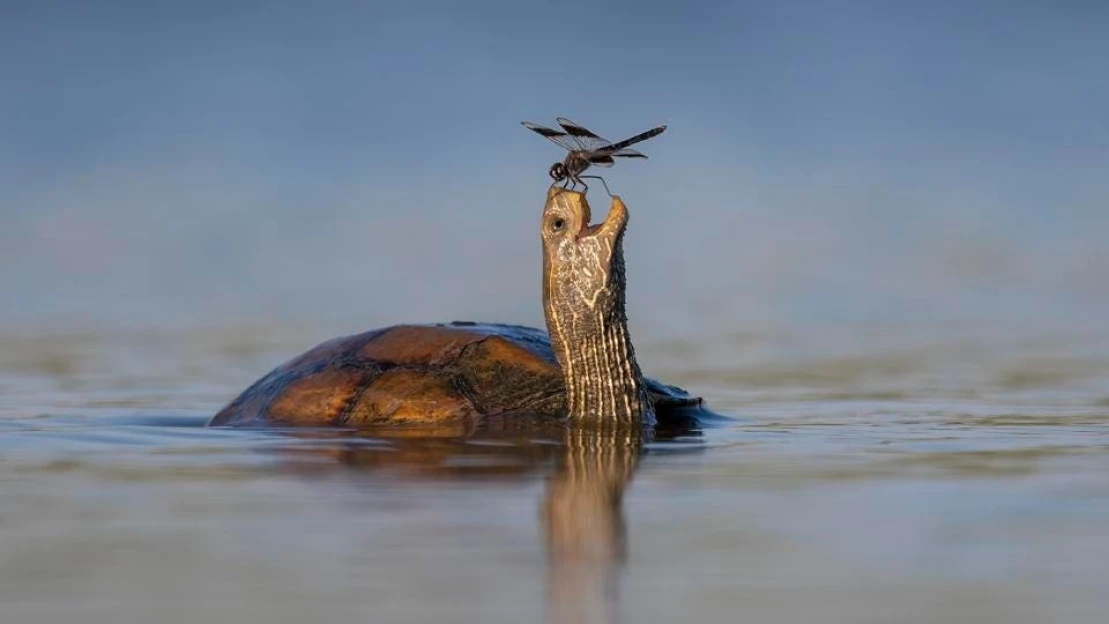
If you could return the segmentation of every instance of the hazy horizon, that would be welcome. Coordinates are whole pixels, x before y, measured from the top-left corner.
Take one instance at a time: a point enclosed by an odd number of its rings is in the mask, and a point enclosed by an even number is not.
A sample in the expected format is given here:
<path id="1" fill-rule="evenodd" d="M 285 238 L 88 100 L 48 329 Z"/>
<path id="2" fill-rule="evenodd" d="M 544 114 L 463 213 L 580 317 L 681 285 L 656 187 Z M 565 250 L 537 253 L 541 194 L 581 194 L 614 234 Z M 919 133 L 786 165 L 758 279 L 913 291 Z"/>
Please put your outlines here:
<path id="1" fill-rule="evenodd" d="M 605 176 L 633 212 L 627 245 L 631 322 L 662 332 L 692 324 L 705 329 L 768 323 L 865 322 L 1093 323 L 1109 314 L 1109 81 L 1105 76 L 1109 6 L 1083 2 L 888 5 L 870 2 L 707 3 L 692 7 L 651 2 L 606 4 L 412 3 L 394 5 L 259 3 L 171 5 L 122 3 L 3 3 L 0 13 L 0 290 L 0 326 L 39 323 L 167 326 L 297 321 L 372 326 L 395 322 L 469 319 L 541 324 L 536 223 L 556 147 L 518 125 L 570 117 L 615 140 L 663 122 L 669 130 L 643 146 L 650 160 L 621 163 Z M 602 192 L 593 192 L 594 211 L 603 211 Z"/>

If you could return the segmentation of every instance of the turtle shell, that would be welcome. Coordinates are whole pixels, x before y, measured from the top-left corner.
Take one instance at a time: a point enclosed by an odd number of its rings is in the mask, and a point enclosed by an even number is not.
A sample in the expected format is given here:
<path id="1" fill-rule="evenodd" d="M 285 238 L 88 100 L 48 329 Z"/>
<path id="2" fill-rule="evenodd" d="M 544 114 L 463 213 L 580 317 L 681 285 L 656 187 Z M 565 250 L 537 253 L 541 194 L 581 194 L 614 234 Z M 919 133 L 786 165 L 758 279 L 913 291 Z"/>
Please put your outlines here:
<path id="1" fill-rule="evenodd" d="M 399 325 L 326 341 L 273 370 L 243 392 L 213 417 L 210 424 L 235 426 L 292 425 L 359 427 L 467 423 L 500 416 L 560 417 L 565 415 L 565 393 L 562 375 L 546 332 L 525 326 L 456 322 L 432 325 Z M 672 414 L 688 419 L 688 408 L 699 408 L 701 401 L 678 388 L 645 379 L 653 398 L 661 425 Z"/>

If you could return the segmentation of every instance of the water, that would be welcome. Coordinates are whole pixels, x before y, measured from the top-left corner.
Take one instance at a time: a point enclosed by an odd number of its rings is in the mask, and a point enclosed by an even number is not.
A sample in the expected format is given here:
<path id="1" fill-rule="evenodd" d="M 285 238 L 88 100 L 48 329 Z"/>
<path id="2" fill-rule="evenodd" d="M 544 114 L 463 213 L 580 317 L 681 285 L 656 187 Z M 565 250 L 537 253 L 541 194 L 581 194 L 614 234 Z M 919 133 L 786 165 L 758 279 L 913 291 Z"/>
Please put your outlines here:
<path id="1" fill-rule="evenodd" d="M 1103 330 L 1022 331 L 982 326 L 965 328 L 812 328 L 637 340 L 641 361 L 649 374 L 692 390 L 735 421 L 695 436 L 651 443 L 642 455 L 608 441 L 540 432 L 471 437 L 448 429 L 428 438 L 203 429 L 202 424 L 226 401 L 275 364 L 330 335 L 322 328 L 230 328 L 165 331 L 0 331 L 0 603 L 4 622 L 290 622 L 351 620 L 376 622 L 681 621 L 882 622 L 1100 622 L 1109 604 L 1109 338 Z"/>

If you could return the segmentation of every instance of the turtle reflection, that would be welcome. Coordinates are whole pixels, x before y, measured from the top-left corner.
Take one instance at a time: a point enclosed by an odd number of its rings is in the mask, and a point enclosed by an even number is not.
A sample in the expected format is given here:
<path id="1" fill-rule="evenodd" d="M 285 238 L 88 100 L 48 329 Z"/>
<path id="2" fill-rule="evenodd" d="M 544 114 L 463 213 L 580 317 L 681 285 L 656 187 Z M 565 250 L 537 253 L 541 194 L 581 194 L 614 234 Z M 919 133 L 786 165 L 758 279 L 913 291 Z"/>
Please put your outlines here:
<path id="1" fill-rule="evenodd" d="M 400 430 L 374 433 L 354 432 L 344 437 L 333 430 L 293 430 L 293 435 L 309 444 L 279 447 L 284 468 L 303 473 L 317 473 L 338 468 L 390 472 L 411 480 L 517 480 L 547 474 L 543 496 L 537 508 L 547 561 L 546 572 L 547 620 L 553 622 L 616 621 L 620 575 L 628 550 L 622 499 L 649 441 L 662 442 L 699 434 L 698 429 L 652 430 L 635 427 L 591 428 L 546 426 L 465 432 L 453 430 Z"/>

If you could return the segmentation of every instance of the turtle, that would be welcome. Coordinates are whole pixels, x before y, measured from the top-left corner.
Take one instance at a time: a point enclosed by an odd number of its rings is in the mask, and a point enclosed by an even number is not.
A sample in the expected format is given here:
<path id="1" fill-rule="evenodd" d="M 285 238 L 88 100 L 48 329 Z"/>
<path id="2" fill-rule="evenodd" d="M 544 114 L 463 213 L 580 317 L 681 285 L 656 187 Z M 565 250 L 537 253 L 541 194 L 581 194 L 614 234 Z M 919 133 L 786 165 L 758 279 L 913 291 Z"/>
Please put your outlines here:
<path id="1" fill-rule="evenodd" d="M 210 426 L 253 427 L 335 426 L 358 429 L 406 427 L 412 425 L 452 428 L 484 423 L 547 420 L 574 426 L 635 426 L 688 428 L 720 416 L 706 409 L 703 400 L 678 387 L 642 376 L 628 330 L 625 308 L 626 279 L 622 243 L 630 213 L 620 196 L 612 196 L 610 209 L 604 221 L 590 225 L 591 211 L 584 193 L 553 186 L 549 187 L 541 220 L 543 305 L 547 331 L 527 326 L 459 321 L 444 323 L 395 325 L 329 340 L 276 367 L 223 407 L 209 422 Z"/>

